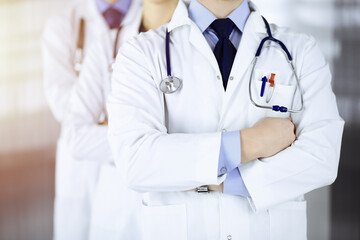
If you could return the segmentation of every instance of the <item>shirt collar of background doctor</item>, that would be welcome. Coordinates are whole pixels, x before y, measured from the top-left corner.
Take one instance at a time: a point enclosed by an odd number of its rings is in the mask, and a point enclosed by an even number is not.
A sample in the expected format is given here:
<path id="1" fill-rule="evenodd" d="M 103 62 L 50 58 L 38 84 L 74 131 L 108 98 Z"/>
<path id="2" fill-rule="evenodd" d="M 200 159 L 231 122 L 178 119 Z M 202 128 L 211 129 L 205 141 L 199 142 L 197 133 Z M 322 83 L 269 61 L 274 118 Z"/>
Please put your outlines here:
<path id="1" fill-rule="evenodd" d="M 115 9 L 119 11 L 124 14 L 126 14 L 131 4 L 131 0 L 118 0 L 116 3 L 112 4 L 109 3 L 104 0 L 95 0 L 96 4 L 97 7 L 100 12 L 103 13 L 110 7 L 112 6 Z"/>
<path id="2" fill-rule="evenodd" d="M 188 10 L 189 12 L 189 18 L 194 21 L 199 28 L 200 28 L 201 32 L 204 32 L 211 24 L 216 18 L 209 10 L 196 0 L 192 0 L 190 3 Z M 237 28 L 242 32 L 244 31 L 245 25 L 248 18 L 250 14 L 250 10 L 249 5 L 247 0 L 244 0 L 242 4 L 231 13 L 228 17 L 229 18 L 233 21 Z"/>

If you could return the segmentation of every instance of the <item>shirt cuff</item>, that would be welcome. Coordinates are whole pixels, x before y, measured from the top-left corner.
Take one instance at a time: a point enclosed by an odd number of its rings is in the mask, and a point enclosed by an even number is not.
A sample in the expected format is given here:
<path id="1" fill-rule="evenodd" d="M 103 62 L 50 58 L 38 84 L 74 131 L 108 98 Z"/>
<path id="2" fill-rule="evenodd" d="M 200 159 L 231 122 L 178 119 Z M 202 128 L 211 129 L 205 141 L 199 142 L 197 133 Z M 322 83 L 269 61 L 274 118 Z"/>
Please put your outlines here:
<path id="1" fill-rule="evenodd" d="M 246 197 L 250 197 L 250 196 L 241 176 L 241 174 L 238 168 L 237 168 L 228 173 L 225 180 L 223 184 L 223 193 L 225 194 L 236 195 Z"/>
<path id="2" fill-rule="evenodd" d="M 241 153 L 240 132 L 238 131 L 234 131 L 232 132 L 228 132 L 222 133 L 220 150 L 218 166 L 218 176 L 221 176 L 227 173 L 229 173 L 240 165 L 241 165 Z"/>

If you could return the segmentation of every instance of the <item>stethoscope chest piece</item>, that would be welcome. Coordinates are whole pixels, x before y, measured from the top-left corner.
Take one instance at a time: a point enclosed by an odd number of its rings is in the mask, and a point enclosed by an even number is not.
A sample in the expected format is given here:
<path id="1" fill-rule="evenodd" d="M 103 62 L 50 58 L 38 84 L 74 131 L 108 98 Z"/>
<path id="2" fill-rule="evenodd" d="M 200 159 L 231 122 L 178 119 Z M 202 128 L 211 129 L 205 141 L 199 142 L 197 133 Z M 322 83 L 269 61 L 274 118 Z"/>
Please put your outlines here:
<path id="1" fill-rule="evenodd" d="M 182 85 L 182 81 L 178 78 L 173 76 L 168 76 L 161 81 L 159 86 L 161 91 L 166 94 L 170 94 L 175 92 L 180 89 Z"/>

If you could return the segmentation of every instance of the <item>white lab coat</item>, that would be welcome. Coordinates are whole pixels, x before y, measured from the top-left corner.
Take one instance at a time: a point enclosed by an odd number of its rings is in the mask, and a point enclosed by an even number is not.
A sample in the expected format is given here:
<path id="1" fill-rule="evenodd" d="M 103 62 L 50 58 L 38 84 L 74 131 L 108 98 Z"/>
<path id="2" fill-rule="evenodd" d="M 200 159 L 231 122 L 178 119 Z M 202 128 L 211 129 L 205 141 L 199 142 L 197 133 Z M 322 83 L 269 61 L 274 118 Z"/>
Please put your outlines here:
<path id="1" fill-rule="evenodd" d="M 86 55 L 88 49 L 96 38 L 105 32 L 109 32 L 107 24 L 98 10 L 94 0 L 78 0 L 68 7 L 67 11 L 58 16 L 51 18 L 47 23 L 43 35 L 44 88 L 46 97 L 51 110 L 56 119 L 59 123 L 63 123 L 69 104 L 69 100 L 73 87 L 77 80 L 77 76 L 73 66 L 73 62 L 78 36 L 80 18 L 85 18 L 85 38 L 84 55 Z M 56 164 L 56 184 L 54 214 L 54 239 L 88 239 L 90 216 L 92 201 L 96 186 L 99 172 L 99 162 L 82 159 L 77 159 L 71 156 L 68 144 L 69 139 L 65 138 L 63 128 L 57 145 Z"/>
<path id="2" fill-rule="evenodd" d="M 107 30 L 90 48 L 83 65 L 82 71 L 71 95 L 65 122 L 63 126 L 64 130 L 64 134 L 68 140 L 70 151 L 79 161 L 92 161 L 101 163 L 97 186 L 93 198 L 90 224 L 89 239 L 109 240 L 132 239 L 141 239 L 141 228 L 139 227 L 140 219 L 141 195 L 134 191 L 127 188 L 121 175 L 115 167 L 108 141 L 106 125 L 98 125 L 98 120 L 103 114 L 107 112 L 105 103 L 110 89 L 110 80 L 111 74 L 109 70 L 110 65 L 114 62 L 113 55 L 117 30 L 113 30 L 109 35 Z M 117 46 L 121 46 L 126 40 L 133 36 L 138 35 L 140 27 L 142 12 L 141 1 L 134 1 L 122 24 L 123 26 L 120 33 Z"/>
<path id="3" fill-rule="evenodd" d="M 312 37 L 272 25 L 273 35 L 284 42 L 293 55 L 297 73 L 300 77 L 304 100 L 304 112 L 290 115 L 296 126 L 297 139 L 292 146 L 270 158 L 256 160 L 238 167 L 251 198 L 247 198 L 214 192 L 203 194 L 188 190 L 203 185 L 220 184 L 227 176 L 217 177 L 218 162 L 222 131 L 237 131 L 251 126 L 266 116 L 285 117 L 289 116 L 257 108 L 250 103 L 248 89 L 252 61 L 261 39 L 267 36 L 264 22 L 254 4 L 250 3 L 252 12 L 247 21 L 241 42 L 235 58 L 226 93 L 223 88 L 220 71 L 214 55 L 198 27 L 188 17 L 187 6 L 180 1 L 169 24 L 155 31 L 150 31 L 133 39 L 123 46 L 119 53 L 113 76 L 112 91 L 108 101 L 110 143 L 116 163 L 124 172 L 128 186 L 143 193 L 142 215 L 144 223 L 144 239 L 170 239 L 174 240 L 217 239 L 247 239 L 306 240 L 306 202 L 302 199 L 305 193 L 332 183 L 336 179 L 343 123 L 338 113 L 335 97 L 331 89 L 331 77 L 329 68 Z M 299 100 L 292 95 L 294 82 L 290 82 L 291 71 L 283 53 L 276 48 L 264 48 L 256 73 L 255 84 L 259 85 L 261 74 L 274 72 L 279 74 L 275 95 L 272 101 L 290 104 L 293 100 L 296 108 Z M 182 88 L 176 93 L 164 96 L 159 89 L 160 80 L 166 77 L 165 36 L 166 26 L 171 33 L 170 57 L 172 75 L 184 80 Z M 258 93 L 253 99 L 260 101 Z"/>

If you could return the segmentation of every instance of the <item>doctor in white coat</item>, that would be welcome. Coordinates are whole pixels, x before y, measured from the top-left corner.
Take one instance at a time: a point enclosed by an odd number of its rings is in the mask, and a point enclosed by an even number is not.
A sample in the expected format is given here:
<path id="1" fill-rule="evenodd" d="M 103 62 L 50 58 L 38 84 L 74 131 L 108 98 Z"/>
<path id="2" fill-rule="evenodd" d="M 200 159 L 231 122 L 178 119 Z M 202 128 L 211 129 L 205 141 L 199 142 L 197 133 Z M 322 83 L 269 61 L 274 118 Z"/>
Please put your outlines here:
<path id="1" fill-rule="evenodd" d="M 129 187 L 143 193 L 142 215 L 145 239 L 176 239 L 180 240 L 211 239 L 243 240 L 247 239 L 306 240 L 306 203 L 303 197 L 305 193 L 332 183 L 337 175 L 342 132 L 344 123 L 338 113 L 335 96 L 331 88 L 331 73 L 313 37 L 271 24 L 272 35 L 284 43 L 292 55 L 296 73 L 299 77 L 303 99 L 303 109 L 298 113 L 281 113 L 253 106 L 249 96 L 249 84 L 253 60 L 261 40 L 268 36 L 267 29 L 259 11 L 253 3 L 241 0 L 192 0 L 189 5 L 180 1 L 170 22 L 156 31 L 150 31 L 131 40 L 122 47 L 116 61 L 112 87 L 108 102 L 109 120 L 109 137 L 116 164 L 124 173 Z M 264 76 L 270 78 L 272 73 L 276 74 L 274 92 L 269 104 L 283 104 L 293 109 L 299 109 L 302 105 L 293 74 L 286 56 L 277 45 L 264 46 L 253 77 L 253 99 L 258 103 L 266 104 L 258 92 Z M 169 65 L 172 76 L 182 79 L 182 87 L 172 94 L 163 94 L 159 86 L 161 81 L 168 76 Z M 169 52 L 170 62 L 166 60 L 165 31 L 169 31 Z M 235 51 L 232 68 L 228 69 L 229 57 Z M 269 91 L 269 81 L 265 89 Z"/>
<path id="2" fill-rule="evenodd" d="M 144 0 L 143 4 L 136 2 L 140 7 L 136 8 L 136 12 L 132 12 L 135 8 L 131 9 L 128 14 L 133 18 L 126 18 L 120 31 L 116 31 L 111 35 L 103 33 L 90 48 L 84 62 L 82 71 L 71 95 L 64 125 L 64 134 L 68 140 L 70 151 L 79 161 L 91 161 L 101 163 L 97 186 L 93 198 L 93 203 L 91 212 L 90 231 L 89 239 L 109 240 L 132 239 L 141 239 L 141 221 L 140 214 L 142 198 L 140 194 L 132 190 L 128 189 L 121 174 L 115 167 L 107 136 L 107 124 L 99 125 L 98 120 L 104 113 L 107 117 L 106 100 L 111 88 L 110 80 L 112 73 L 111 68 L 117 52 L 117 47 L 122 45 L 125 41 L 134 36 L 149 29 L 155 29 L 166 23 L 168 23 L 177 5 L 178 0 Z"/>
<path id="3" fill-rule="evenodd" d="M 71 4 L 65 12 L 52 18 L 47 23 L 43 35 L 44 88 L 46 97 L 51 110 L 57 121 L 62 124 L 68 109 L 70 96 L 81 69 L 82 62 L 94 40 L 103 33 L 110 35 L 114 32 L 105 17 L 114 12 L 105 12 L 104 6 L 115 3 L 114 7 L 121 11 L 121 19 L 129 9 L 129 13 L 122 22 L 131 22 L 140 4 L 133 4 L 127 0 L 113 1 L 101 0 L 78 0 Z M 87 239 L 89 230 L 90 214 L 93 195 L 96 186 L 99 169 L 99 163 L 95 161 L 86 161 L 74 158 L 70 154 L 68 142 L 62 130 L 57 146 L 56 163 L 56 184 L 54 214 L 54 239 Z M 115 20 L 112 25 L 118 24 Z"/>

